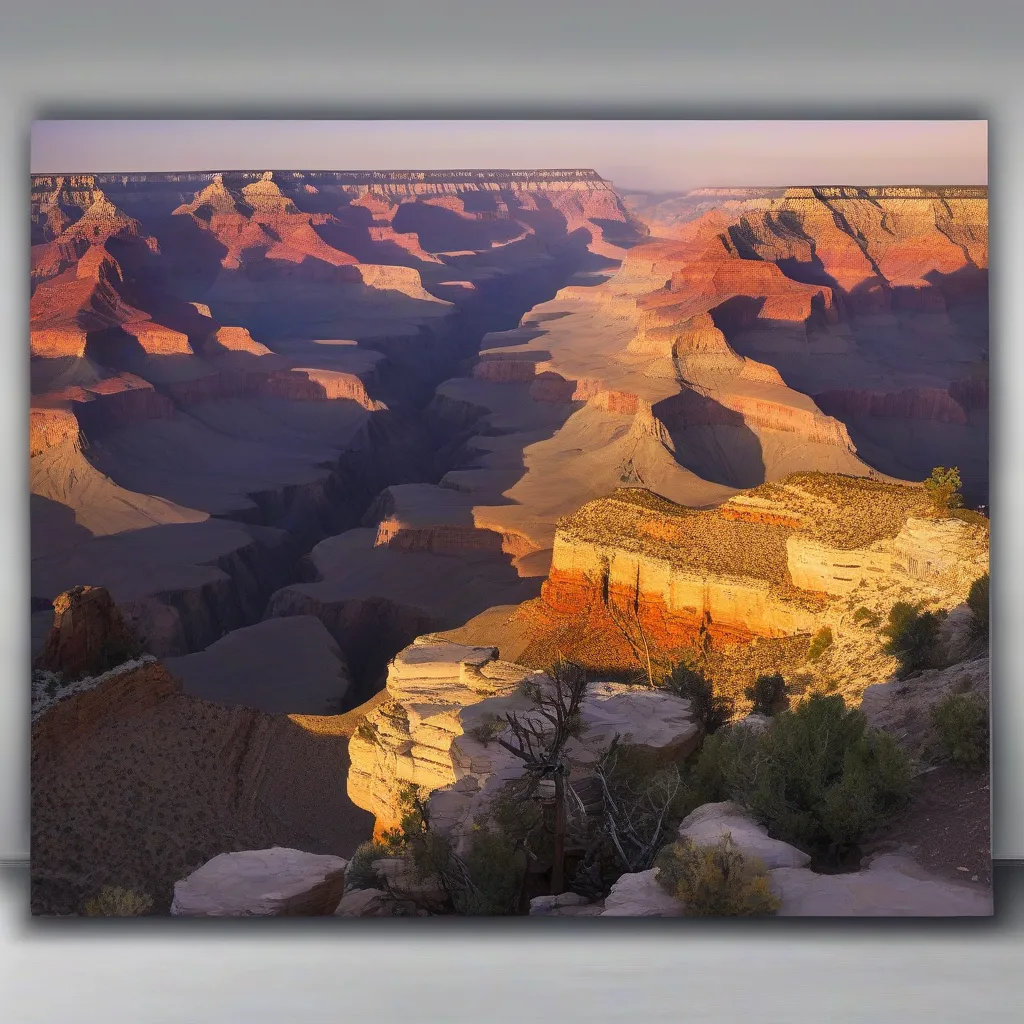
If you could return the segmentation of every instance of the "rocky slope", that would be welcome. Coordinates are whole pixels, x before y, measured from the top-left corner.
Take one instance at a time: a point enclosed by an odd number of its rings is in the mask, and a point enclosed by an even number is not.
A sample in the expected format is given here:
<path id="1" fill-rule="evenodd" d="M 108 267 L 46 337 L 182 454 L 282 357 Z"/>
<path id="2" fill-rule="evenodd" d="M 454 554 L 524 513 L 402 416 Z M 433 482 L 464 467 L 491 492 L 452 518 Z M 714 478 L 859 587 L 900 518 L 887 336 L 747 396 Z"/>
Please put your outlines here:
<path id="1" fill-rule="evenodd" d="M 169 669 L 151 656 L 122 663 L 101 674 L 67 679 L 86 652 L 115 648 L 124 625 L 105 590 L 94 588 L 64 596 L 57 606 L 51 640 L 33 681 L 32 764 L 32 904 L 34 913 L 75 913 L 106 884 L 149 894 L 157 912 L 168 912 L 174 883 L 219 853 L 276 845 L 296 847 L 318 854 L 347 857 L 371 831 L 372 819 L 352 805 L 344 794 L 348 740 L 357 721 L 348 715 L 266 713 L 258 709 L 265 680 L 254 677 L 249 693 L 213 694 L 218 703 L 189 696 Z"/>

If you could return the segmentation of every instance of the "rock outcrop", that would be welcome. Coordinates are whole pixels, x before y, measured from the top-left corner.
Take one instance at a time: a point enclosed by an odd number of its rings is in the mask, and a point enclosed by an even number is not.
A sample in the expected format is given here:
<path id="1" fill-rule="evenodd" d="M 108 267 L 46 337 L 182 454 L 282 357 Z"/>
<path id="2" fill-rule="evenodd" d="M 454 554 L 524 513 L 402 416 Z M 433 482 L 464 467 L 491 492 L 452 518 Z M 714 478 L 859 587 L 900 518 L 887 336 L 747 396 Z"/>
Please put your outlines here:
<path id="1" fill-rule="evenodd" d="M 687 648 L 703 629 L 720 643 L 748 642 L 754 638 L 807 635 L 824 626 L 856 636 L 864 632 L 847 619 L 855 601 L 884 615 L 902 591 L 949 610 L 963 601 L 972 582 L 988 570 L 988 525 L 982 516 L 937 517 L 923 488 L 827 474 L 802 474 L 737 495 L 714 510 L 695 510 L 674 505 L 642 489 L 621 489 L 559 521 L 550 571 L 538 600 L 523 606 L 511 619 L 530 640 L 523 660 L 541 659 L 552 642 L 595 664 L 636 663 L 623 640 L 621 618 L 643 631 L 653 650 L 669 652 Z M 564 630 L 576 622 L 576 637 Z"/>
<path id="2" fill-rule="evenodd" d="M 142 651 L 139 640 L 104 587 L 78 586 L 59 594 L 53 603 L 54 621 L 50 633 L 36 661 L 37 668 L 62 675 L 67 680 L 98 675 L 128 660 Z"/>
<path id="3" fill-rule="evenodd" d="M 522 763 L 490 737 L 487 728 L 510 712 L 528 718 L 537 711 L 521 687 L 528 680 L 550 687 L 547 676 L 497 660 L 495 649 L 474 648 L 422 638 L 395 657 L 388 674 L 387 701 L 369 715 L 350 743 L 352 766 L 348 787 L 353 802 L 375 814 L 379 832 L 399 823 L 401 789 L 411 785 L 430 798 L 431 827 L 464 836 L 501 786 L 522 774 Z M 617 735 L 625 743 L 646 747 L 665 757 L 682 757 L 696 747 L 699 729 L 689 714 L 689 703 L 664 693 L 622 684 L 591 682 L 581 710 L 582 732 L 566 747 L 576 778 L 580 780 Z"/>

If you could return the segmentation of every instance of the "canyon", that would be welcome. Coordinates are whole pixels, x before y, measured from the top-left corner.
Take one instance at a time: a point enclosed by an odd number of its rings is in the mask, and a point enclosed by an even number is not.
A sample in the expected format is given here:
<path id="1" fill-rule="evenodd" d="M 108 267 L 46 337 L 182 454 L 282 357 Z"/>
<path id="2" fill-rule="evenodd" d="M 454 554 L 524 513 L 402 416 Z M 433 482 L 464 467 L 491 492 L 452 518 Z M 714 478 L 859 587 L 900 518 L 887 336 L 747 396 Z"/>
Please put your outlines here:
<path id="1" fill-rule="evenodd" d="M 639 667 L 618 607 L 664 657 L 682 657 L 706 636 L 737 679 L 757 666 L 823 672 L 805 658 L 810 637 L 826 625 L 836 638 L 825 665 L 849 700 L 891 676 L 895 664 L 852 618 L 858 607 L 882 616 L 904 596 L 954 614 L 987 564 L 988 468 L 987 190 L 946 188 L 701 189 L 676 198 L 618 191 L 594 170 L 268 171 L 39 175 L 32 178 L 30 466 L 33 648 L 42 671 L 67 672 L 66 647 L 50 629 L 76 587 L 103 588 L 143 657 L 47 705 L 33 724 L 34 906 L 68 912 L 102 884 L 135 885 L 169 908 L 173 883 L 218 854 L 276 845 L 345 858 L 374 831 L 395 825 L 398 784 L 454 785 L 464 736 L 460 710 L 505 695 L 561 653 L 609 675 Z M 414 653 L 461 649 L 454 678 L 407 695 L 402 667 Z M 937 517 L 921 482 L 935 465 L 958 465 L 969 510 Z M 369 747 L 361 722 L 384 732 L 384 746 Z M 159 811 L 143 822 L 131 810 L 146 799 Z"/>

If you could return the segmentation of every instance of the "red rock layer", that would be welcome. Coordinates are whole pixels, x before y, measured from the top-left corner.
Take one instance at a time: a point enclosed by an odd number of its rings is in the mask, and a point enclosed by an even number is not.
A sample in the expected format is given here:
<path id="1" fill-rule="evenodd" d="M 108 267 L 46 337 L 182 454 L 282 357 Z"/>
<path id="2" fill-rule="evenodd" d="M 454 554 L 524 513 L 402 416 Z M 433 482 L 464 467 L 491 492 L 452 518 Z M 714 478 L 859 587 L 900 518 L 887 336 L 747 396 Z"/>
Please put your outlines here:
<path id="1" fill-rule="evenodd" d="M 698 638 L 702 624 L 713 639 L 726 643 L 748 642 L 756 636 L 777 636 L 785 634 L 770 629 L 756 630 L 733 623 L 708 621 L 701 610 L 669 611 L 661 594 L 641 592 L 638 597 L 634 589 L 613 587 L 609 589 L 609 601 L 615 607 L 633 609 L 653 650 L 673 650 L 691 644 Z M 603 620 L 607 631 L 615 630 L 614 622 L 606 612 L 602 612 L 603 602 L 595 593 L 593 583 L 583 575 L 553 568 L 542 587 L 541 602 L 557 616 L 597 617 Z"/>

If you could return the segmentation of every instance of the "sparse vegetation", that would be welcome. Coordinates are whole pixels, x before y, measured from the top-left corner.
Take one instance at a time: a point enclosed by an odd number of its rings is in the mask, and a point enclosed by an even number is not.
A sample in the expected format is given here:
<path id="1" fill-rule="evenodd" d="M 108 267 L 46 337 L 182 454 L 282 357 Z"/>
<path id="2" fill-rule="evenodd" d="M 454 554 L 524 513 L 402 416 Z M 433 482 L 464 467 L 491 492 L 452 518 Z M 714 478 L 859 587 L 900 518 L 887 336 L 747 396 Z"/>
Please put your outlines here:
<path id="1" fill-rule="evenodd" d="M 153 908 L 153 900 L 149 895 L 114 886 L 104 886 L 95 897 L 85 903 L 84 912 L 87 917 L 129 917 L 146 915 Z"/>
<path id="2" fill-rule="evenodd" d="M 941 751 L 959 766 L 970 769 L 979 768 L 987 762 L 989 737 L 988 706 L 983 698 L 973 693 L 951 693 L 944 698 L 932 709 L 931 720 L 937 743 Z"/>
<path id="3" fill-rule="evenodd" d="M 369 743 L 374 744 L 378 743 L 377 730 L 367 719 L 362 719 L 356 728 L 356 733 L 360 738 Z"/>
<path id="4" fill-rule="evenodd" d="M 924 487 L 935 509 L 940 512 L 947 512 L 952 510 L 959 509 L 963 506 L 963 499 L 960 491 L 962 483 L 958 468 L 938 466 L 933 469 L 931 475 L 924 483 Z"/>
<path id="5" fill-rule="evenodd" d="M 573 881 L 573 890 L 594 896 L 604 896 L 621 873 L 648 870 L 667 837 L 675 832 L 679 823 L 698 803 L 678 764 L 666 761 L 655 752 L 634 746 L 621 745 L 617 736 L 597 765 L 595 772 L 600 789 L 600 806 L 596 812 L 582 820 L 581 844 L 585 851 Z"/>
<path id="6" fill-rule="evenodd" d="M 819 858 L 837 860 L 867 832 L 890 820 L 903 809 L 909 797 L 911 781 L 909 758 L 888 734 L 869 727 L 861 711 L 847 708 L 841 696 L 814 695 L 796 708 L 777 715 L 763 732 L 754 736 L 750 730 L 732 728 L 727 736 L 705 745 L 695 769 L 700 782 L 719 799 L 728 795 L 750 809 L 775 837 L 795 844 Z"/>
<path id="7" fill-rule="evenodd" d="M 876 628 L 880 623 L 880 619 L 878 615 L 866 607 L 861 605 L 854 613 L 853 618 L 854 622 L 860 625 L 864 628 Z"/>
<path id="8" fill-rule="evenodd" d="M 675 666 L 663 681 L 662 687 L 677 696 L 690 701 L 691 713 L 700 728 L 703 737 L 712 735 L 730 719 L 734 710 L 734 704 L 731 698 L 716 693 L 712 683 L 703 672 L 684 663 Z"/>
<path id="9" fill-rule="evenodd" d="M 357 849 L 350 860 L 346 870 L 346 888 L 357 889 L 378 888 L 380 884 L 380 878 L 372 867 L 373 862 L 392 855 L 393 851 L 388 844 L 371 840 L 363 843 Z"/>
<path id="10" fill-rule="evenodd" d="M 728 834 L 713 846 L 699 846 L 687 839 L 682 839 L 663 849 L 656 859 L 659 884 L 684 905 L 687 916 L 763 916 L 777 913 L 782 901 L 771 891 L 767 869 L 759 859 L 743 856 Z"/>
<path id="11" fill-rule="evenodd" d="M 919 608 L 906 602 L 898 602 L 891 608 L 884 631 L 888 639 L 883 649 L 888 654 L 898 659 L 897 677 L 902 679 L 939 663 L 938 643 L 941 620 L 939 615 L 929 611 L 921 612 Z"/>
<path id="12" fill-rule="evenodd" d="M 779 673 L 768 675 L 761 675 L 743 692 L 747 699 L 751 701 L 752 707 L 752 713 L 769 717 L 786 708 L 789 702 L 786 683 L 784 677 Z"/>
<path id="13" fill-rule="evenodd" d="M 464 855 L 457 854 L 455 837 L 430 830 L 426 806 L 420 794 L 411 786 L 402 793 L 404 812 L 400 826 L 384 835 L 384 844 L 393 856 L 400 856 L 408 867 L 405 876 L 399 883 L 381 874 L 376 881 L 398 912 L 406 915 L 441 914 L 504 916 L 518 913 L 527 856 L 518 838 L 498 832 L 487 823 L 475 824 Z"/>
<path id="14" fill-rule="evenodd" d="M 503 716 L 493 715 L 487 715 L 478 723 L 467 731 L 468 735 L 486 747 L 505 731 L 508 727 L 508 723 Z"/>
<path id="15" fill-rule="evenodd" d="M 812 640 L 808 653 L 808 660 L 812 662 L 817 662 L 827 650 L 831 647 L 834 641 L 833 633 L 830 627 L 826 626 L 817 632 Z"/>

